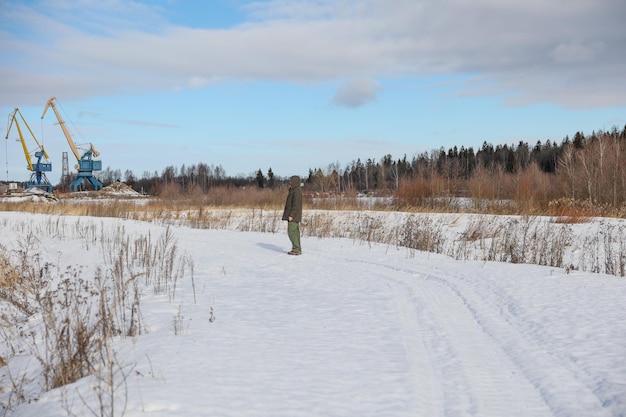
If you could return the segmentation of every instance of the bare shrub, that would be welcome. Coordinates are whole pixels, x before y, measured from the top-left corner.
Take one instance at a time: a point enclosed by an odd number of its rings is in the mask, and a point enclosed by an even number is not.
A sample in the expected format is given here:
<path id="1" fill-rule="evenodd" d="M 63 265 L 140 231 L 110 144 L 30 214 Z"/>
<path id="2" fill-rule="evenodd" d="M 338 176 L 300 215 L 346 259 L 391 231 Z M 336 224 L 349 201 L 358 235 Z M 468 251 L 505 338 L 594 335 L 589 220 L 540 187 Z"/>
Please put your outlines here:
<path id="1" fill-rule="evenodd" d="M 494 232 L 490 226 L 489 221 L 484 217 L 474 217 L 467 227 L 462 236 L 464 241 L 472 242 L 477 241 L 483 241 L 487 238 L 491 238 L 494 236 Z"/>
<path id="2" fill-rule="evenodd" d="M 395 195 L 398 200 L 398 205 L 403 206 L 418 207 L 426 205 L 426 200 L 432 196 L 433 190 L 430 182 L 424 178 L 419 178 L 407 180 L 402 180 Z"/>
<path id="3" fill-rule="evenodd" d="M 184 196 L 170 195 L 158 195 L 162 200 L 184 204 L 189 207 L 207 206 L 214 207 L 227 207 L 276 209 L 282 206 L 287 190 L 280 187 L 272 188 L 244 187 L 236 187 L 217 187 L 208 189 L 204 194 L 192 193 Z"/>
<path id="4" fill-rule="evenodd" d="M 172 229 L 168 226 L 165 232 L 158 240 L 156 246 L 153 251 L 153 265 L 157 266 L 151 270 L 156 273 L 149 277 L 155 293 L 160 294 L 164 293 L 175 284 L 174 280 L 178 277 L 175 273 L 176 267 L 176 257 L 178 249 L 177 244 Z"/>
<path id="5" fill-rule="evenodd" d="M 626 274 L 626 234 L 623 226 L 617 227 L 614 226 L 612 230 L 604 236 L 609 237 L 609 241 L 604 244 L 610 248 L 605 258 L 605 262 L 606 266 L 605 271 L 606 273 L 624 277 Z M 618 246 L 615 249 L 614 246 Z"/>
<path id="6" fill-rule="evenodd" d="M 457 241 L 453 242 L 451 247 L 448 251 L 449 255 L 456 259 L 461 259 L 465 260 L 474 258 L 477 251 L 481 253 L 485 252 L 486 242 L 492 239 L 497 234 L 497 228 L 494 228 L 494 224 L 485 217 L 473 217 L 463 232 L 462 232 Z"/>
<path id="7" fill-rule="evenodd" d="M 176 335 L 183 335 L 187 333 L 189 323 L 187 321 L 187 326 L 185 326 L 185 318 L 182 312 L 182 305 L 179 305 L 178 312 L 174 315 L 173 319 L 174 333 Z"/>
<path id="8" fill-rule="evenodd" d="M 13 370 L 5 363 L 1 363 L 0 366 L 5 367 L 3 370 L 9 391 L 8 395 L 4 401 L 0 403 L 0 409 L 3 410 L 2 416 L 6 416 L 10 414 L 16 406 L 28 400 L 27 387 L 28 380 L 26 372 L 19 372 L 18 376 L 14 375 Z M 5 392 L 5 387 L 0 385 L 0 393 Z"/>
<path id="9" fill-rule="evenodd" d="M 305 204 L 313 208 L 320 210 L 354 210 L 362 208 L 364 207 L 363 199 L 360 199 L 355 189 L 341 192 L 313 193 L 305 194 L 304 199 Z M 367 202 L 368 204 L 366 208 L 373 209 L 380 205 L 376 199 L 369 199 Z"/>
<path id="10" fill-rule="evenodd" d="M 398 242 L 398 246 L 406 247 L 412 249 L 437 253 L 442 253 L 445 240 L 441 224 L 437 224 L 429 218 L 425 216 L 409 216 L 406 220 L 400 231 L 400 238 Z"/>
<path id="11" fill-rule="evenodd" d="M 573 234 L 570 228 L 549 223 L 534 217 L 524 216 L 516 219 L 511 219 L 497 228 L 489 239 L 490 244 L 486 245 L 485 260 L 515 263 L 529 263 L 559 267 L 563 266 L 565 250 L 571 245 Z"/>
<path id="12" fill-rule="evenodd" d="M 532 179 L 524 173 L 515 177 L 515 186 L 516 186 L 514 198 L 517 204 L 517 207 L 527 214 L 531 212 L 535 209 L 536 205 L 535 200 L 534 202 L 535 192 L 534 185 Z"/>
<path id="13" fill-rule="evenodd" d="M 111 345 L 112 337 L 137 336 L 144 331 L 140 308 L 141 292 L 138 277 L 142 276 L 157 289 L 167 291 L 172 301 L 175 297 L 177 280 L 190 271 L 193 276 L 193 264 L 188 256 L 179 253 L 173 234 L 169 226 L 160 238 L 153 240 L 150 234 L 132 238 L 126 234 L 123 226 L 107 228 L 92 221 L 86 222 L 79 218 L 73 225 L 51 220 L 33 225 L 24 223 L 20 226 L 27 236 L 19 244 L 19 250 L 8 251 L 4 246 L 0 246 L 0 264 L 3 280 L 0 286 L 0 301 L 3 305 L 1 333 L 8 352 L 30 354 L 39 364 L 42 381 L 41 387 L 46 390 L 67 385 L 90 375 L 95 383 L 89 393 L 76 392 L 83 403 L 83 409 L 95 416 L 108 416 L 121 415 L 125 412 L 126 380 L 133 365 L 120 363 Z M 70 267 L 62 273 L 49 264 L 43 264 L 37 254 L 41 253 L 34 231 L 44 236 L 48 232 L 63 239 L 70 237 L 81 239 L 88 249 L 93 245 L 100 245 L 104 262 L 92 277 L 86 276 L 81 267 Z M 25 370 L 10 378 L 16 384 L 10 396 L 2 396 L 2 405 L 8 410 L 20 402 L 33 400 L 37 394 L 29 385 L 29 396 L 16 394 L 23 392 L 32 379 L 26 377 Z M 66 398 L 65 407 L 69 415 L 85 415 L 73 412 L 75 405 Z M 11 362 L 12 357 L 4 357 L 2 361 Z"/>
<path id="14" fill-rule="evenodd" d="M 474 174 L 469 181 L 469 190 L 471 198 L 476 202 L 483 204 L 480 202 L 487 200 L 493 200 L 497 198 L 497 192 L 496 183 L 492 180 L 493 176 L 492 173 L 481 164 L 479 164 L 475 169 Z M 480 209 L 480 206 L 476 208 Z"/>
<path id="15" fill-rule="evenodd" d="M 556 217 L 555 221 L 558 223 L 566 223 L 571 224 L 588 222 L 590 217 L 594 214 L 594 209 L 586 202 L 568 198 L 562 198 L 560 199 L 549 201 L 548 207 L 550 214 Z"/>
<path id="16" fill-rule="evenodd" d="M 265 232 L 276 233 L 282 221 L 281 216 L 282 213 L 260 209 L 256 209 L 247 210 L 248 213 L 240 223 L 236 230 L 240 231 L 261 232 Z"/>
<path id="17" fill-rule="evenodd" d="M 11 287 L 15 285 L 20 281 L 20 277 L 16 268 L 11 264 L 7 250 L 4 246 L 0 244 L 0 288 L 4 288 Z M 1 298 L 1 291 L 0 296 Z"/>
<path id="18" fill-rule="evenodd" d="M 302 223 L 302 234 L 308 236 L 313 236 L 323 238 L 336 237 L 337 229 L 334 224 L 333 217 L 328 215 L 328 213 L 318 212 L 314 212 L 307 216 Z"/>
<path id="19" fill-rule="evenodd" d="M 384 223 L 380 217 L 365 213 L 360 213 L 357 217 L 357 234 L 349 237 L 369 243 L 380 242 L 384 241 L 384 236 L 386 232 L 386 228 Z"/>
<path id="20" fill-rule="evenodd" d="M 121 363 L 116 353 L 110 346 L 110 341 L 106 340 L 102 360 L 98 365 L 95 373 L 91 376 L 92 380 L 91 389 L 85 393 L 75 391 L 83 406 L 79 413 L 74 412 L 77 406 L 70 404 L 67 398 L 64 399 L 64 407 L 69 416 L 81 417 L 85 415 L 85 408 L 93 417 L 109 417 L 122 416 L 125 414 L 128 401 L 128 378 L 135 366 Z"/>
<path id="21" fill-rule="evenodd" d="M 81 278 L 79 270 L 68 271 L 57 287 L 48 289 L 41 295 L 40 302 L 41 312 L 44 324 L 43 345 L 35 353 L 42 367 L 46 390 L 66 385 L 76 381 L 92 373 L 98 358 L 105 337 L 112 333 L 107 317 L 100 317 L 97 321 L 99 311 L 93 311 L 94 306 L 91 300 L 95 290 L 92 283 Z M 33 346 L 39 346 L 38 335 L 33 333 Z"/>
<path id="22" fill-rule="evenodd" d="M 604 273 L 621 276 L 626 276 L 626 235 L 624 226 L 605 223 L 603 222 L 595 235 L 585 238 L 583 245 L 585 249 L 581 254 L 581 265 L 590 265 L 590 271 L 598 273 Z"/>
<path id="23" fill-rule="evenodd" d="M 169 201 L 173 201 L 179 199 L 183 196 L 182 189 L 179 185 L 173 182 L 169 182 L 167 183 L 159 184 L 156 188 L 155 194 L 161 199 Z"/>
<path id="24" fill-rule="evenodd" d="M 120 246 L 108 252 L 117 256 L 109 259 L 113 266 L 112 273 L 121 302 L 129 304 L 131 309 L 119 307 L 122 311 L 126 311 L 130 313 L 129 331 L 137 331 L 136 325 L 139 318 L 138 305 L 134 300 L 139 300 L 139 289 L 137 281 L 137 277 L 143 277 L 146 285 L 152 287 L 155 294 L 168 294 L 172 301 L 175 297 L 177 281 L 183 277 L 188 271 L 193 275 L 193 263 L 190 257 L 184 254 L 180 254 L 177 242 L 171 227 L 167 226 L 165 231 L 159 238 L 153 241 L 151 234 L 139 236 L 132 241 L 122 237 L 111 240 L 118 245 L 123 242 Z"/>
<path id="25" fill-rule="evenodd" d="M 36 304 L 41 290 L 50 277 L 51 271 L 50 265 L 46 263 L 42 264 L 37 251 L 33 249 L 36 243 L 35 235 L 29 234 L 19 242 L 19 250 L 12 252 L 8 252 L 4 246 L 0 245 L 0 267 L 3 273 L 2 285 L 0 285 L 0 301 L 6 302 L 11 306 L 19 311 L 24 317 L 28 317 L 36 312 Z"/>

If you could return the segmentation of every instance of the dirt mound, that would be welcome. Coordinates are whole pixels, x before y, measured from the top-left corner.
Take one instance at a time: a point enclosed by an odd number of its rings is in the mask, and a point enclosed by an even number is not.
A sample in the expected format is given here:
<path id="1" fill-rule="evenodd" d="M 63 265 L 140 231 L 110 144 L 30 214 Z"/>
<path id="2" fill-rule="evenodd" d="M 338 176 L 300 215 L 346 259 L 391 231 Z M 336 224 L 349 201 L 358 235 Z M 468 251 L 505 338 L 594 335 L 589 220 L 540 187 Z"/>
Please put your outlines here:
<path id="1" fill-rule="evenodd" d="M 10 194 L 0 195 L 0 201 L 11 202 L 55 202 L 59 200 L 52 194 L 45 191 L 37 187 L 33 187 L 28 189 L 17 192 L 11 192 Z"/>
<path id="2" fill-rule="evenodd" d="M 103 188 L 100 192 L 113 195 L 134 196 L 141 196 L 141 194 L 133 189 L 125 183 L 120 182 L 116 182 Z"/>

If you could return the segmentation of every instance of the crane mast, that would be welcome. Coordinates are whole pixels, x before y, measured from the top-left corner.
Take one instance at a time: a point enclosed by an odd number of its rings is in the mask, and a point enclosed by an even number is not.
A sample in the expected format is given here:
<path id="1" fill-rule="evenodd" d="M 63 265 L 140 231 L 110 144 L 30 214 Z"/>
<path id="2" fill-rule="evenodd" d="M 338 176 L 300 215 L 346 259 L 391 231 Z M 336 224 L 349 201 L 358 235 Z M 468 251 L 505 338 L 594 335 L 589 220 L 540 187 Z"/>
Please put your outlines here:
<path id="1" fill-rule="evenodd" d="M 74 142 L 65 124 L 54 103 L 55 97 L 51 97 L 48 101 L 44 109 L 41 119 L 44 118 L 48 108 L 52 107 L 57 119 L 59 124 L 70 147 L 77 160 L 80 160 L 81 158 Z"/>
<path id="2" fill-rule="evenodd" d="M 72 151 L 78 162 L 76 166 L 78 171 L 77 178 L 70 183 L 70 191 L 79 191 L 80 186 L 84 180 L 90 181 L 96 191 L 103 188 L 102 183 L 93 175 L 93 171 L 98 171 L 102 169 L 102 165 L 101 161 L 92 159 L 92 157 L 98 157 L 99 153 L 91 143 L 87 151 L 81 156 L 66 126 L 64 121 L 58 111 L 54 102 L 56 98 L 52 97 L 47 102 L 42 115 L 40 119 L 44 118 L 48 108 L 52 108 L 65 137 Z"/>
<path id="3" fill-rule="evenodd" d="M 42 188 L 49 192 L 52 192 L 52 186 L 44 173 L 52 171 L 52 164 L 47 162 L 48 155 L 44 148 L 38 141 L 18 108 L 16 108 L 9 116 L 10 119 L 5 139 L 8 140 L 11 129 L 14 124 L 16 127 L 28 166 L 27 165 L 28 170 L 32 172 L 27 188 Z M 17 118 L 17 115 L 19 115 L 23 123 L 29 131 L 32 138 L 37 145 L 38 150 L 34 152 L 34 156 L 37 157 L 37 162 L 33 164 L 30 153 L 29 151 Z M 42 162 L 42 158 L 46 158 L 46 162 Z"/>

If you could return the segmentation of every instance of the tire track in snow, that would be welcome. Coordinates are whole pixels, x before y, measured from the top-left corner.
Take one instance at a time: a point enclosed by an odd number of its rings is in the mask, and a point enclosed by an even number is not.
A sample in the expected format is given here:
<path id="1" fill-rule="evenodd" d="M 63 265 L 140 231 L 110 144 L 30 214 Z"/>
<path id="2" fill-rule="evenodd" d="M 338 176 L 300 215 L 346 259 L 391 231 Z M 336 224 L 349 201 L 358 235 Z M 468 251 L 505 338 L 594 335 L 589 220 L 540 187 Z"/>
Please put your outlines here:
<path id="1" fill-rule="evenodd" d="M 505 292 L 488 280 L 471 280 L 472 272 L 466 274 L 455 274 L 446 276 L 427 274 L 426 279 L 435 280 L 450 288 L 464 304 L 485 333 L 500 345 L 502 349 L 539 393 L 554 415 L 572 416 L 580 415 L 581 409 L 593 411 L 593 416 L 613 416 L 612 411 L 605 406 L 611 403 L 600 396 L 594 378 L 565 358 L 560 357 L 551 351 L 551 345 L 546 343 L 537 332 L 545 333 L 545 329 L 537 323 L 525 321 L 524 307 Z"/>
<path id="2" fill-rule="evenodd" d="M 500 345 L 486 334 L 467 309 L 465 304 L 445 284 L 418 276 L 414 278 L 415 283 L 407 283 L 404 279 L 396 280 L 396 284 L 405 297 L 409 297 L 412 301 L 415 311 L 423 310 L 418 316 L 419 325 L 417 329 L 406 328 L 407 332 L 421 332 L 425 339 L 424 343 L 432 346 L 430 359 L 435 370 L 440 376 L 439 381 L 444 394 L 441 416 L 460 416 L 464 415 L 489 416 L 549 416 L 553 415 L 533 387 L 524 377 L 518 366 L 507 357 Z M 439 347 L 443 343 L 448 347 L 442 351 Z M 401 311 L 400 320 L 405 315 Z"/>
<path id="3" fill-rule="evenodd" d="M 457 416 L 465 415 L 576 416 L 583 410 L 593 410 L 593 416 L 612 416 L 611 410 L 603 407 L 603 401 L 596 396 L 593 389 L 579 379 L 575 369 L 552 355 L 532 334 L 520 319 L 512 320 L 512 310 L 517 309 L 516 301 L 484 282 L 479 282 L 459 274 L 443 276 L 443 272 L 431 273 L 418 272 L 380 262 L 349 259 L 341 259 L 346 262 L 363 264 L 371 276 L 375 268 L 383 272 L 377 274 L 387 281 L 394 292 L 408 352 L 414 367 L 414 377 L 417 382 L 426 372 L 432 382 L 427 396 L 422 383 L 415 382 L 419 402 L 434 415 Z M 425 361 L 430 363 L 430 367 L 425 366 Z"/>
<path id="4" fill-rule="evenodd" d="M 494 297 L 487 297 L 485 291 L 480 295 L 474 294 L 470 285 L 466 285 L 462 291 L 456 284 L 457 280 L 430 275 L 424 275 L 425 279 L 435 281 L 448 288 L 462 303 L 482 332 L 492 341 L 492 345 L 505 354 L 508 358 L 540 395 L 543 401 L 547 405 L 554 416 L 579 416 L 581 404 L 585 410 L 594 409 L 593 416 L 610 416 L 610 411 L 604 408 L 599 400 L 588 387 L 578 380 L 572 370 L 557 360 L 543 347 L 536 344 L 533 340 L 522 333 L 503 317 L 494 306 Z M 468 295 L 473 295 L 474 301 L 469 300 Z M 576 398 L 578 402 L 572 403 L 571 398 Z"/>
<path id="5" fill-rule="evenodd" d="M 519 329 L 518 333 L 528 340 L 529 344 L 533 345 L 550 357 L 550 361 L 554 362 L 557 366 L 566 370 L 568 375 L 585 386 L 587 390 L 595 396 L 604 409 L 612 404 L 612 397 L 598 386 L 597 375 L 591 373 L 583 366 L 574 363 L 571 353 L 564 354 L 553 351 L 554 343 L 558 343 L 554 335 L 542 322 L 530 317 L 532 310 L 528 310 L 522 303 L 512 297 L 509 293 L 492 281 L 486 280 L 480 284 L 482 289 L 479 293 L 488 295 L 481 297 L 485 303 L 491 303 L 491 309 L 497 310 L 510 327 Z M 469 286 L 476 286 L 467 275 L 454 275 L 454 278 Z M 591 403 L 596 403 L 595 399 L 585 395 L 584 398 Z M 626 417 L 622 412 L 617 411 L 612 415 Z"/>
<path id="6" fill-rule="evenodd" d="M 432 316 L 432 312 L 419 302 L 417 296 L 411 287 L 403 285 L 400 281 L 395 281 L 392 287 L 394 291 L 406 348 L 409 356 L 415 381 L 416 393 L 420 403 L 419 409 L 423 411 L 424 416 L 439 416 L 462 415 L 462 410 L 467 410 L 473 415 L 477 410 L 476 397 L 470 384 L 464 373 L 463 366 L 460 362 L 458 355 L 449 339 L 437 324 L 437 320 Z"/>

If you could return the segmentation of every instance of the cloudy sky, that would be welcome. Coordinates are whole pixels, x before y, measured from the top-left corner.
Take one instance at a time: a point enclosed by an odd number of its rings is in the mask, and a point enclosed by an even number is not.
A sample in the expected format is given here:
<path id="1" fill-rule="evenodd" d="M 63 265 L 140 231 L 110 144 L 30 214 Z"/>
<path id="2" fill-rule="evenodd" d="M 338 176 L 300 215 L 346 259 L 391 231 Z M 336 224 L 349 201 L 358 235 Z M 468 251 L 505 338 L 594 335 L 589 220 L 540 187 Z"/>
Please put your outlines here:
<path id="1" fill-rule="evenodd" d="M 454 145 L 478 148 L 486 141 L 495 145 L 561 139 L 576 132 L 625 127 L 626 121 L 626 2 L 619 0 L 196 0 L 124 1 L 117 0 L 0 0 L 0 113 L 0 131 L 7 131 L 8 115 L 17 107 L 48 152 L 54 171 L 49 177 L 54 184 L 61 176 L 61 153 L 70 150 L 52 112 L 41 118 L 46 101 L 53 95 L 78 145 L 90 142 L 100 151 L 103 167 L 132 171 L 136 176 L 199 162 L 222 166 L 228 175 L 248 174 L 270 168 L 279 176 L 308 173 L 309 168 L 325 168 L 332 163 L 344 168 L 354 159 L 378 159 L 387 154 L 399 158 Z M 30 175 L 14 128 L 1 152 L 3 171 L 0 179 L 27 179 Z"/>

